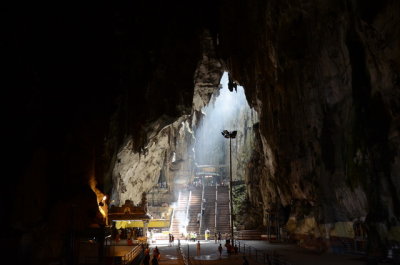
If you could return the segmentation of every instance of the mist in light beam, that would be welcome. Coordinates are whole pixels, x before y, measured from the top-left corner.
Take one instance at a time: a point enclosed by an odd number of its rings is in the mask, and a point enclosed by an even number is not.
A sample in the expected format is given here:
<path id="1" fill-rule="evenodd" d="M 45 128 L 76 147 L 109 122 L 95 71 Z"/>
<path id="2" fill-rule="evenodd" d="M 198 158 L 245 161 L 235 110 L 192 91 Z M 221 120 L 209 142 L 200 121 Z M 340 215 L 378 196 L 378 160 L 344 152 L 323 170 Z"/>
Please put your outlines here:
<path id="1" fill-rule="evenodd" d="M 209 104 L 202 109 L 204 115 L 195 133 L 196 140 L 195 151 L 196 163 L 199 165 L 220 165 L 224 164 L 225 158 L 226 139 L 220 134 L 224 129 L 229 131 L 236 130 L 240 133 L 240 127 L 238 129 L 239 119 L 244 117 L 243 112 L 251 111 L 246 99 L 243 87 L 238 86 L 236 91 L 231 92 L 228 88 L 228 74 L 226 71 L 222 77 L 220 82 L 221 86 L 220 90 L 212 96 Z"/>

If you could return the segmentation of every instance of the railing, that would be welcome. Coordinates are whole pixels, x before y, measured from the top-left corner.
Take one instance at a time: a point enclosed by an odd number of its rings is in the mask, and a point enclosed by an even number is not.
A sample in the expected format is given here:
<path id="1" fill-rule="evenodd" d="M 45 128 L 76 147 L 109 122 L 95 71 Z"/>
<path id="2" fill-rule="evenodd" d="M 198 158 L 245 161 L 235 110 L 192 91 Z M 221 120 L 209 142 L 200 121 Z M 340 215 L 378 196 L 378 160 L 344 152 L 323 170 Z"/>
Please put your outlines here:
<path id="1" fill-rule="evenodd" d="M 179 207 L 178 206 L 181 194 L 181 192 L 179 192 L 178 197 L 178 202 L 176 206 L 174 207 L 173 212 L 171 216 L 171 219 L 169 231 L 172 231 L 172 227 L 175 214 L 175 208 Z"/>
<path id="2" fill-rule="evenodd" d="M 202 222 L 204 214 L 203 213 L 203 208 L 205 212 L 204 199 L 205 185 L 202 185 L 202 189 L 201 204 L 201 214 L 199 228 L 199 233 L 197 234 L 201 235 Z"/>
<path id="3" fill-rule="evenodd" d="M 260 250 L 257 249 L 238 240 L 236 240 L 237 248 L 238 246 L 238 251 L 246 256 L 247 256 L 256 260 L 257 262 L 269 265 L 290 265 L 292 264 L 288 262 L 281 258 L 277 252 L 273 252 L 271 253 L 266 251 Z"/>
<path id="4" fill-rule="evenodd" d="M 177 255 L 178 259 L 180 262 L 180 264 L 187 265 L 191 265 L 191 263 L 190 259 L 186 256 L 185 255 L 180 245 L 179 247 L 178 245 L 177 250 Z"/>
<path id="5" fill-rule="evenodd" d="M 186 218 L 185 231 L 186 232 L 185 235 L 187 232 L 187 227 L 190 221 L 189 212 L 190 204 L 191 200 L 191 196 L 192 192 L 190 190 L 187 204 L 186 214 Z"/>
<path id="6" fill-rule="evenodd" d="M 218 211 L 217 212 L 218 203 L 217 205 L 218 197 L 218 191 L 217 186 L 218 188 L 217 183 L 215 187 L 216 187 L 215 205 L 215 216 L 214 235 L 217 231 L 217 213 Z"/>
<path id="7" fill-rule="evenodd" d="M 105 246 L 107 247 L 124 246 L 128 246 L 139 245 L 145 243 L 146 243 L 147 239 L 146 237 L 138 237 L 137 239 L 133 239 L 129 241 L 128 239 L 121 239 L 118 243 L 114 240 L 116 239 L 111 239 L 105 242 Z"/>
<path id="8" fill-rule="evenodd" d="M 130 251 L 122 257 L 122 262 L 124 265 L 128 264 L 134 260 L 143 250 L 143 249 L 142 245 L 137 245 L 139 246 L 136 246 Z"/>

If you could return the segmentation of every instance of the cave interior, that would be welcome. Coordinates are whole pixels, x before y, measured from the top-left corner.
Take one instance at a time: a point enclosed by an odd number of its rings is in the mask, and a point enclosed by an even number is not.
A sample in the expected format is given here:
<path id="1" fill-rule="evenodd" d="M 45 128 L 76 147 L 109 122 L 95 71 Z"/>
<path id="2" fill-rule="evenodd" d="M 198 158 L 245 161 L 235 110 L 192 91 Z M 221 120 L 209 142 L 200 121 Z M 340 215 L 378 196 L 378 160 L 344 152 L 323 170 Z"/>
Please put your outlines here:
<path id="1" fill-rule="evenodd" d="M 400 243 L 400 15 L 400 1 L 324 0 L 264 0 L 140 1 L 85 3 L 30 3 L 23 7 L 11 4 L 4 9 L 2 20 L 3 99 L 5 156 L 1 197 L 1 249 L 10 255 L 20 258 L 21 264 L 68 260 L 71 232 L 106 225 L 102 205 L 122 205 L 127 199 L 136 204 L 141 202 L 143 192 L 148 193 L 147 202 L 172 204 L 180 187 L 194 181 L 195 171 L 203 165 L 220 165 L 220 175 L 226 177 L 231 173 L 238 185 L 235 191 L 235 229 L 255 229 L 266 231 L 270 212 L 279 213 L 279 221 L 296 243 L 307 237 L 328 244 L 338 238 L 356 238 L 363 231 L 366 256 L 383 257 Z M 220 133 L 224 130 L 237 130 L 229 161 L 229 142 Z M 229 120 L 223 115 L 232 110 L 234 114 Z M 221 104 L 224 95 L 232 100 Z M 156 186 L 166 188 L 162 191 L 154 190 Z M 239 216 L 246 210 L 246 219 Z M 226 166 L 232 161 L 232 171 Z"/>

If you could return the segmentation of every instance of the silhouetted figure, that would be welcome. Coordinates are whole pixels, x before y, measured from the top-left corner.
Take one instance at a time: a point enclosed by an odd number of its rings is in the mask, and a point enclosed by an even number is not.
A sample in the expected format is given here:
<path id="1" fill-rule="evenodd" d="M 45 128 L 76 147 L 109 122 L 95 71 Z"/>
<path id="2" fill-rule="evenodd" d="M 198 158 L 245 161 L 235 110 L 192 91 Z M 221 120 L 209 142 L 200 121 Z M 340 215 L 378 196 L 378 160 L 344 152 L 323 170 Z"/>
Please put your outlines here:
<path id="1" fill-rule="evenodd" d="M 145 255 L 148 254 L 149 254 L 150 257 L 150 250 L 148 246 L 146 246 L 144 251 Z"/>
<path id="2" fill-rule="evenodd" d="M 225 243 L 226 250 L 227 248 L 227 253 L 230 254 L 232 254 L 234 251 L 233 247 L 227 239 L 226 245 Z"/>
<path id="3" fill-rule="evenodd" d="M 196 245 L 197 255 L 198 257 L 200 255 L 200 251 L 201 247 L 200 246 L 200 242 L 198 241 Z"/>
<path id="4" fill-rule="evenodd" d="M 218 248 L 219 256 L 221 257 L 222 256 L 222 252 L 223 248 L 221 244 L 219 244 Z"/>
<path id="5" fill-rule="evenodd" d="M 143 265 L 149 265 L 150 261 L 150 255 L 148 252 L 146 253 L 145 254 L 143 262 Z"/>
<path id="6" fill-rule="evenodd" d="M 160 258 L 160 253 L 158 248 L 157 245 L 153 251 L 153 260 L 155 257 L 158 261 Z"/>
<path id="7" fill-rule="evenodd" d="M 152 261 L 152 265 L 158 265 L 159 263 L 158 264 L 158 259 L 155 257 L 153 257 Z"/>

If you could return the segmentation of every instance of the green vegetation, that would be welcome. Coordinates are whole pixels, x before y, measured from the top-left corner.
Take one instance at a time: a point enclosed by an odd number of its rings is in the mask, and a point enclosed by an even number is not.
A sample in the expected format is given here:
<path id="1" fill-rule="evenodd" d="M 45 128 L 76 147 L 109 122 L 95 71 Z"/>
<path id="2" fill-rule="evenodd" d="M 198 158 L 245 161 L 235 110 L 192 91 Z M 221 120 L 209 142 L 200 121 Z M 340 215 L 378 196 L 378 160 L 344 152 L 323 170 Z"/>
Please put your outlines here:
<path id="1" fill-rule="evenodd" d="M 232 195 L 233 199 L 234 226 L 238 227 L 242 227 L 245 229 L 256 229 L 262 226 L 262 219 L 263 221 L 262 213 L 263 211 L 251 204 L 247 196 L 246 188 L 245 184 L 239 184 L 241 185 L 234 186 Z"/>
<path id="2" fill-rule="evenodd" d="M 246 194 L 246 188 L 244 184 L 239 184 L 241 185 L 234 186 L 233 189 L 233 212 L 234 216 L 238 216 L 243 212 L 244 208 L 247 208 L 246 205 L 248 202 Z"/>

